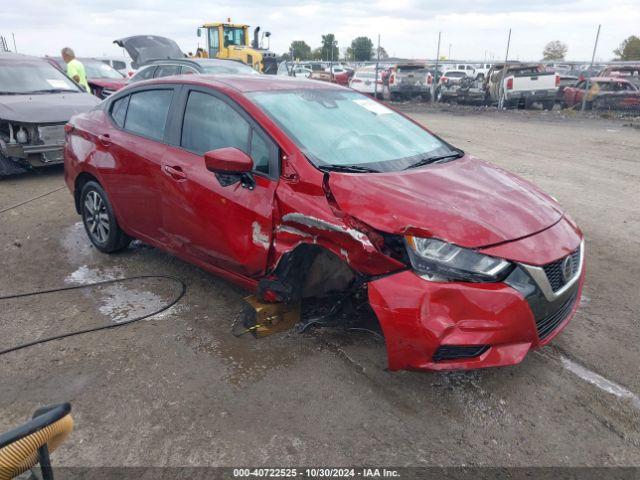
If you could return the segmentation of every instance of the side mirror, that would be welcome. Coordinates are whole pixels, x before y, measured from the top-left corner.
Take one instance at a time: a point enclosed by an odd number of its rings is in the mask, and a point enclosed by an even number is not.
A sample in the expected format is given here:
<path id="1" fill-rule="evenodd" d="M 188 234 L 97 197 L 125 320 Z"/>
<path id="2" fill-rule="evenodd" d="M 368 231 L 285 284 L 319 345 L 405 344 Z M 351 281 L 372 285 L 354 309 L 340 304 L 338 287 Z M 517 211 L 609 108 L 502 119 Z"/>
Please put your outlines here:
<path id="1" fill-rule="evenodd" d="M 235 174 L 243 174 L 251 171 L 253 167 L 253 161 L 246 153 L 234 147 L 226 147 L 206 152 L 204 155 L 205 164 L 207 169 L 216 173 Z"/>

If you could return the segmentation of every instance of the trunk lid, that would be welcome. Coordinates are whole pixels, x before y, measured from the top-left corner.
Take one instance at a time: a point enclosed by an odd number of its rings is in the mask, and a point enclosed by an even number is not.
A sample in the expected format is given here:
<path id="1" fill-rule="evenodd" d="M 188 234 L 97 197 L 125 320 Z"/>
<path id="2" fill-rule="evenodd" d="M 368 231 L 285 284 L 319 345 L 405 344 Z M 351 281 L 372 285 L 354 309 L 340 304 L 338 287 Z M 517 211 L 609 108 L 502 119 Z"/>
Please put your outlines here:
<path id="1" fill-rule="evenodd" d="M 114 43 L 125 49 L 131 58 L 133 68 L 137 68 L 153 60 L 185 58 L 185 55 L 174 40 L 165 37 L 153 35 L 138 35 L 115 40 Z"/>

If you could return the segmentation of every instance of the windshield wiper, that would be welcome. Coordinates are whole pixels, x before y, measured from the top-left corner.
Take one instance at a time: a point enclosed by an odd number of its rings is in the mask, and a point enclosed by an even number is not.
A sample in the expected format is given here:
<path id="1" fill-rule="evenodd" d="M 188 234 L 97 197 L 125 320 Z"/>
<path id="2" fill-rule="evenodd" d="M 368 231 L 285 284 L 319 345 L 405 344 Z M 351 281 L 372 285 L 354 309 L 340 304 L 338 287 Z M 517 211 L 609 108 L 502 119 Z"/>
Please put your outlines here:
<path id="1" fill-rule="evenodd" d="M 455 152 L 443 155 L 424 158 L 415 163 L 410 165 L 403 170 L 411 169 L 430 164 L 437 163 L 441 162 L 448 159 L 461 158 L 465 153 L 460 150 Z"/>
<path id="2" fill-rule="evenodd" d="M 326 172 L 327 171 L 349 172 L 356 173 L 379 173 L 381 171 L 367 167 L 356 165 L 323 165 L 318 167 L 321 170 Z"/>

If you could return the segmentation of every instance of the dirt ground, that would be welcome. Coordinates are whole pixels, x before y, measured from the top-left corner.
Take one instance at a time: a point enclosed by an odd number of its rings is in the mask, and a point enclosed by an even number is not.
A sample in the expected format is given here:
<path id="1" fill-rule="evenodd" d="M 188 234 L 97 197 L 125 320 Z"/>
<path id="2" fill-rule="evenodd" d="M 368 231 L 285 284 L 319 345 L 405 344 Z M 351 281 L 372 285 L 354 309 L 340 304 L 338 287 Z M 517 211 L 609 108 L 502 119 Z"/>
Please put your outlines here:
<path id="1" fill-rule="evenodd" d="M 479 112 L 411 107 L 411 114 L 449 142 L 535 182 L 559 200 L 585 231 L 588 277 L 580 310 L 564 332 L 548 348 L 530 354 L 519 366 L 462 373 L 387 372 L 384 344 L 369 334 L 323 330 L 302 334 L 284 333 L 260 340 L 232 337 L 230 330 L 245 291 L 155 249 L 137 243 L 121 254 L 107 256 L 90 247 L 66 188 L 0 214 L 1 295 L 143 274 L 171 275 L 186 281 L 187 294 L 175 307 L 151 319 L 115 329 L 77 336 L 0 356 L 0 432 L 24 422 L 39 405 L 71 401 L 77 429 L 54 456 L 54 464 L 71 466 L 172 465 L 246 466 L 449 465 L 640 465 L 640 132 L 617 120 L 558 118 L 555 113 Z M 150 279 L 0 302 L 0 350 L 44 336 L 123 320 L 155 309 L 175 297 L 178 287 L 168 279 Z M 63 185 L 61 168 L 0 181 L 0 210 Z"/>

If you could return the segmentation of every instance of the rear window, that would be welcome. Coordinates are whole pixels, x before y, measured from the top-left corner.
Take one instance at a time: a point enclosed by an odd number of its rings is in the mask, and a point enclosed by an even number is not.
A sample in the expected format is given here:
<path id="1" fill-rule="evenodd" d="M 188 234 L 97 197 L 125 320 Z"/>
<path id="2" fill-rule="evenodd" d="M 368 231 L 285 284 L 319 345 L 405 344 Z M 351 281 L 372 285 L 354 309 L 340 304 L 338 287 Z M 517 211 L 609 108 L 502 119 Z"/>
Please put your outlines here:
<path id="1" fill-rule="evenodd" d="M 463 72 L 447 72 L 445 75 L 448 77 L 457 78 L 461 78 L 466 76 L 467 75 Z"/>
<path id="2" fill-rule="evenodd" d="M 124 127 L 128 131 L 147 137 L 151 139 L 161 141 L 164 136 L 164 131 L 173 92 L 172 90 L 148 90 L 132 94 L 130 97 Z"/>
<path id="3" fill-rule="evenodd" d="M 374 79 L 375 77 L 375 72 L 356 72 L 355 77 L 360 78 L 370 79 Z M 379 74 L 377 75 L 380 75 L 380 71 Z"/>
<path id="4" fill-rule="evenodd" d="M 145 80 L 153 78 L 154 73 L 157 67 L 155 66 L 151 66 L 141 70 L 132 77 L 131 76 L 130 82 Z"/>
<path id="5" fill-rule="evenodd" d="M 163 77 L 179 74 L 180 66 L 176 65 L 159 65 L 155 73 L 154 78 Z"/>
<path id="6" fill-rule="evenodd" d="M 122 70 L 126 68 L 126 63 L 122 61 L 120 61 L 114 60 L 112 63 L 113 68 L 117 70 Z"/>
<path id="7" fill-rule="evenodd" d="M 111 108 L 111 115 L 114 121 L 120 128 L 124 127 L 125 120 L 127 108 L 129 100 L 129 96 L 126 96 L 115 101 Z"/>

